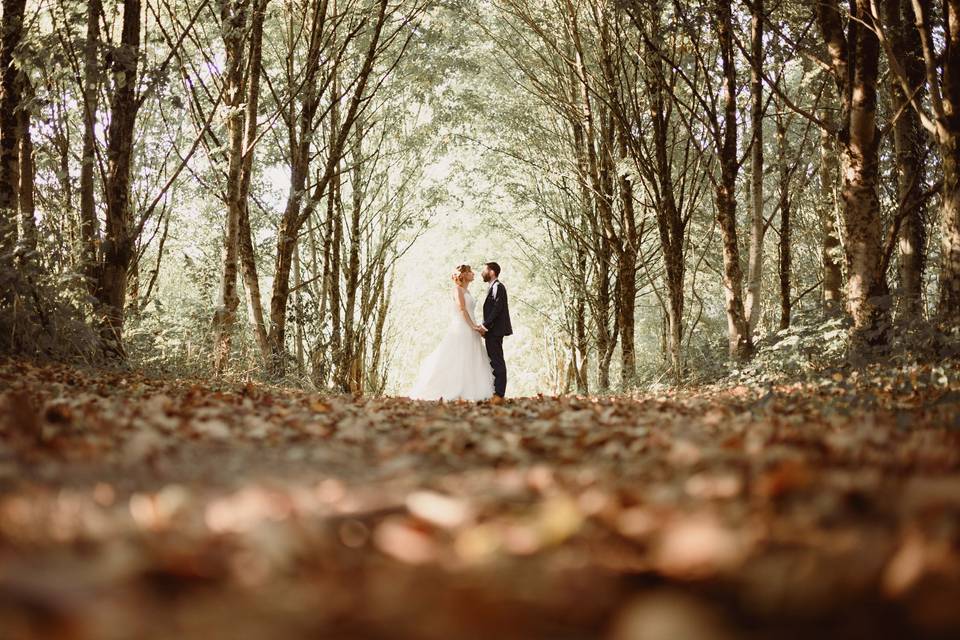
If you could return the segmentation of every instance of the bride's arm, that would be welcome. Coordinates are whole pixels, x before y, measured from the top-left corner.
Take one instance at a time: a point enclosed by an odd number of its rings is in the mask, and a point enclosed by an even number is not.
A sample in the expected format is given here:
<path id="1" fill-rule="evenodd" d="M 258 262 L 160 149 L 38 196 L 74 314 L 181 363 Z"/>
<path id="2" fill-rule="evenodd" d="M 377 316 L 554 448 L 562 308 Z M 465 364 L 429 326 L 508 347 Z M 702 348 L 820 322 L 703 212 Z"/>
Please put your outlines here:
<path id="1" fill-rule="evenodd" d="M 466 309 L 463 289 L 455 286 L 456 292 L 455 292 L 458 309 L 468 325 L 476 331 L 477 327 L 473 322 L 467 309 Z"/>

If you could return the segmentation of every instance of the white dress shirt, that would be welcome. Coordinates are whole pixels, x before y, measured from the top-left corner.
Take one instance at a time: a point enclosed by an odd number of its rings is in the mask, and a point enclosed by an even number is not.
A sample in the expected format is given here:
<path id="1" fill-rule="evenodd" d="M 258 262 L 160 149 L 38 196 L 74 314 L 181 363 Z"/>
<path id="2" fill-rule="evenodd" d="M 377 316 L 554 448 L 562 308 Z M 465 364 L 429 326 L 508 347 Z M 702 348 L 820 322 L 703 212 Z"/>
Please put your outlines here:
<path id="1" fill-rule="evenodd" d="M 498 280 L 495 280 L 491 283 L 490 288 L 490 292 L 493 298 L 496 299 L 497 291 L 497 285 L 499 284 Z"/>

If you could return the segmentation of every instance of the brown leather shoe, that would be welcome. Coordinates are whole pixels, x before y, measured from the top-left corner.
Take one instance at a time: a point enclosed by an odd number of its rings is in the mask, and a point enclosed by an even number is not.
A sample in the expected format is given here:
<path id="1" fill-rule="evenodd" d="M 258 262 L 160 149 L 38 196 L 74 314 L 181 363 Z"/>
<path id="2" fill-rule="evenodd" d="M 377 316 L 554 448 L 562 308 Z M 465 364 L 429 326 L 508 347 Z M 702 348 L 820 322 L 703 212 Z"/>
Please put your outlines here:
<path id="1" fill-rule="evenodd" d="M 500 405 L 504 404 L 505 400 L 502 396 L 494 395 L 490 400 L 490 404 L 496 405 Z"/>

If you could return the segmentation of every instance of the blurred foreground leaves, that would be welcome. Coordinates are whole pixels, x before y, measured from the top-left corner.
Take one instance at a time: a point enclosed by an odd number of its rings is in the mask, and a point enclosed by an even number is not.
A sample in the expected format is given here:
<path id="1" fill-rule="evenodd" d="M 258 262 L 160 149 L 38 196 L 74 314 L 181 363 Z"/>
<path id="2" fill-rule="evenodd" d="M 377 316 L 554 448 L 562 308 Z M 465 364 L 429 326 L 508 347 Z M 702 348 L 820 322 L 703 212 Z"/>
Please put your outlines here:
<path id="1" fill-rule="evenodd" d="M 279 388 L 145 377 L 7 360 L 0 367 L 0 638 L 612 638 L 948 637 L 960 630 L 960 388 L 951 366 L 825 374 L 822 380 L 795 385 L 719 387 L 632 398 L 525 398 L 500 406 L 323 396 Z"/>

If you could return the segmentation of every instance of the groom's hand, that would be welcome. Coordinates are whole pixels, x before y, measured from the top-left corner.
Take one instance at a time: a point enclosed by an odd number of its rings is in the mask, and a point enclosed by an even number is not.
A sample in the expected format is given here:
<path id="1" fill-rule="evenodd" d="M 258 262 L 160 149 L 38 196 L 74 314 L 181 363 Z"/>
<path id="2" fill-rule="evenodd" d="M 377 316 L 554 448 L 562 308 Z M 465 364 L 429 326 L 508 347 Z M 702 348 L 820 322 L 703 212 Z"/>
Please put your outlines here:
<path id="1" fill-rule="evenodd" d="M 487 334 L 488 330 L 485 326 L 481 325 L 477 328 L 478 333 L 481 335 Z"/>

